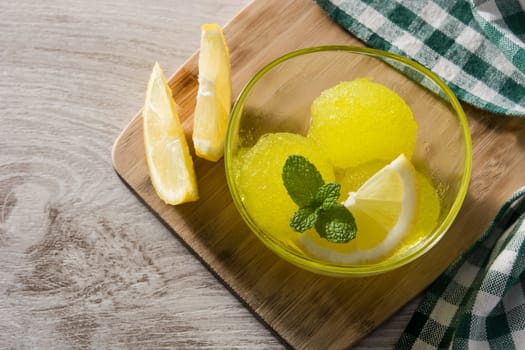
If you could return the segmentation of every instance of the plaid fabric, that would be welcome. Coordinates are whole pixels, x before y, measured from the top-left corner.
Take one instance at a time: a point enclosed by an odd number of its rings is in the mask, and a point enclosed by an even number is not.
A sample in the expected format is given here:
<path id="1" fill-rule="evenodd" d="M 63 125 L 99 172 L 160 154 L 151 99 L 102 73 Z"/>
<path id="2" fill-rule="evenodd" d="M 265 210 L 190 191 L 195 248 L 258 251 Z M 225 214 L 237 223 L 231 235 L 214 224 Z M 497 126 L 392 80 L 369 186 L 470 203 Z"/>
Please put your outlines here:
<path id="1" fill-rule="evenodd" d="M 473 13 L 483 32 L 487 33 L 487 37 L 494 43 L 521 72 L 525 72 L 525 13 L 522 7 L 525 7 L 525 1 L 511 0 L 500 1 L 480 0 L 473 0 L 475 10 Z"/>
<path id="2" fill-rule="evenodd" d="M 484 235 L 461 257 L 453 264 L 431 285 L 396 346 L 397 349 L 525 349 L 525 187 L 513 195 L 502 207 Z"/>
<path id="3" fill-rule="evenodd" d="M 460 99 L 476 106 L 494 113 L 519 116 L 525 116 L 525 23 L 524 0 L 389 0 L 315 0 L 318 4 L 333 20 L 372 47 L 406 56 L 418 62 L 431 70 L 443 79 Z"/>

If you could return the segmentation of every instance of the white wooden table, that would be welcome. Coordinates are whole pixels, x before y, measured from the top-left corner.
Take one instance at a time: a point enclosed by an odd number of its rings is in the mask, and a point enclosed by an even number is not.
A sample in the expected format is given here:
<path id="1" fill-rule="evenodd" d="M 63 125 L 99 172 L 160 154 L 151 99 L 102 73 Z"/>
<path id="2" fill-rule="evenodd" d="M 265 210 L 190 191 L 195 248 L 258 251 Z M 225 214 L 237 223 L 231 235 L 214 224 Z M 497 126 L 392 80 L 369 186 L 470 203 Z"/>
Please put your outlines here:
<path id="1" fill-rule="evenodd" d="M 89 0 L 1 0 L 0 8 L 0 349 L 129 349 L 194 348 L 281 349 L 283 345 L 229 293 L 144 206 L 117 177 L 111 166 L 111 147 L 116 137 L 141 106 L 148 76 L 156 60 L 169 76 L 198 48 L 201 23 L 216 22 L 223 25 L 249 1 L 245 0 L 161 0 L 149 1 L 139 0 L 115 1 Z M 394 345 L 416 306 L 415 300 L 359 344 L 357 348 L 390 349 Z"/>

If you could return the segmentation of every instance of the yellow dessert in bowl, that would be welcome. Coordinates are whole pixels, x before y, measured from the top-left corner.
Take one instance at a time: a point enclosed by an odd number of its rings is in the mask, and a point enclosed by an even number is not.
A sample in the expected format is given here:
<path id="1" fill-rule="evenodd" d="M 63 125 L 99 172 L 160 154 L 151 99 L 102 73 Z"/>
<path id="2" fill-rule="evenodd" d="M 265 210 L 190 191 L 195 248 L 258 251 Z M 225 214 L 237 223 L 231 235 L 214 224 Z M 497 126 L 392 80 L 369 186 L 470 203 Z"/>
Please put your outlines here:
<path id="1" fill-rule="evenodd" d="M 305 49 L 290 53 L 272 62 L 255 75 L 241 93 L 232 111 L 226 136 L 225 159 L 228 183 L 235 204 L 250 228 L 270 249 L 293 264 L 318 273 L 340 276 L 363 276 L 385 272 L 414 260 L 436 244 L 450 226 L 463 201 L 470 176 L 471 145 L 465 116 L 456 98 L 444 83 L 429 71 L 415 63 L 391 54 L 369 49 L 339 46 L 330 46 Z"/>

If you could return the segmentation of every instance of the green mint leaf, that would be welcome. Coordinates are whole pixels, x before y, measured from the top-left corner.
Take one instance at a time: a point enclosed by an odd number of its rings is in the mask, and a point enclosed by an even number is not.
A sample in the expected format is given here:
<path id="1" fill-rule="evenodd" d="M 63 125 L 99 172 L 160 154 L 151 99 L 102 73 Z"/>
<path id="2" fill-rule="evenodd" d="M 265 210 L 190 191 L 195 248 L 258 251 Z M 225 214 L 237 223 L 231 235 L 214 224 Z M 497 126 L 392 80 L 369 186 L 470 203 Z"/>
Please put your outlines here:
<path id="1" fill-rule="evenodd" d="M 283 182 L 286 189 L 292 200 L 300 207 L 305 207 L 311 205 L 315 199 L 320 187 L 323 186 L 324 182 L 321 175 L 314 165 L 308 161 L 305 157 L 298 155 L 290 155 L 287 159 L 283 167 L 282 176 Z"/>
<path id="2" fill-rule="evenodd" d="M 313 227 L 318 217 L 318 211 L 311 207 L 303 207 L 293 214 L 290 222 L 290 226 L 296 231 L 301 233 Z"/>
<path id="3" fill-rule="evenodd" d="M 341 204 L 334 205 L 328 210 L 321 211 L 315 223 L 316 230 L 320 236 L 333 243 L 346 243 L 355 238 L 357 229 L 354 218 L 348 209 Z"/>
<path id="4" fill-rule="evenodd" d="M 340 193 L 340 185 L 336 183 L 327 183 L 320 187 L 316 195 L 314 203 L 320 206 L 323 210 L 327 210 L 331 208 L 336 202 L 339 197 Z"/>
<path id="5" fill-rule="evenodd" d="M 291 155 L 287 159 L 283 167 L 282 175 L 283 183 L 292 200 L 299 206 L 299 210 L 292 215 L 290 222 L 290 226 L 297 232 L 303 232 L 314 227 L 320 236 L 334 243 L 346 243 L 355 238 L 357 229 L 354 218 L 348 209 L 341 204 L 337 203 L 340 193 L 340 185 L 336 183 L 331 183 L 325 184 L 320 173 L 313 164 L 308 161 L 305 157 L 298 155 Z"/>

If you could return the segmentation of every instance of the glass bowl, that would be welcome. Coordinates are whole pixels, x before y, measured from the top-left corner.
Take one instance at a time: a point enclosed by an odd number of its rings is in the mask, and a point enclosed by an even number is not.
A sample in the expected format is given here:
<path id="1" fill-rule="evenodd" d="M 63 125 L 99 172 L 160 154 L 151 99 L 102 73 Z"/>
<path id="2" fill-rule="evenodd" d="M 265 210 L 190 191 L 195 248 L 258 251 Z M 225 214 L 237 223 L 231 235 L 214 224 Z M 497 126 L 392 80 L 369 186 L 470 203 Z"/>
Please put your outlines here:
<path id="1" fill-rule="evenodd" d="M 244 220 L 257 237 L 270 249 L 284 259 L 300 267 L 320 274 L 349 277 L 374 275 L 400 267 L 423 255 L 443 237 L 458 213 L 467 191 L 471 166 L 471 143 L 466 117 L 456 97 L 441 79 L 424 67 L 408 59 L 389 53 L 367 48 L 343 46 L 323 46 L 303 49 L 289 53 L 273 61 L 260 70 L 249 82 L 241 92 L 233 108 L 228 125 L 225 147 L 225 163 L 228 185 L 234 202 Z M 350 81 L 359 78 L 369 78 L 388 87 L 402 97 L 409 106 L 418 125 L 415 151 L 411 160 L 416 168 L 425 169 L 437 191 L 441 203 L 441 211 L 434 229 L 427 233 L 415 244 L 386 259 L 369 263 L 340 263 L 313 256 L 289 242 L 289 238 L 283 238 L 261 228 L 255 221 L 245 205 L 238 186 L 238 172 L 237 156 L 251 147 L 263 136 L 275 132 L 287 132 L 305 135 L 310 125 L 310 104 L 321 92 L 343 81 Z"/>

